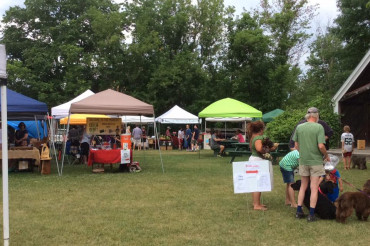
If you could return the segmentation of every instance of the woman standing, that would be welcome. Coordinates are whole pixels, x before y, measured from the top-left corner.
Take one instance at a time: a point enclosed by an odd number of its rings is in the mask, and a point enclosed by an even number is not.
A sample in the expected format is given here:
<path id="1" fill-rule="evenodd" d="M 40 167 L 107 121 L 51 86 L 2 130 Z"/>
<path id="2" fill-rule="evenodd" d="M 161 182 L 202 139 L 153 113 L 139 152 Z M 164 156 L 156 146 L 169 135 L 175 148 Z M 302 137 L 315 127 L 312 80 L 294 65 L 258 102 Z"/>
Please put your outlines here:
<path id="1" fill-rule="evenodd" d="M 249 159 L 249 161 L 263 161 L 262 155 L 270 151 L 263 148 L 262 142 L 264 138 L 263 134 L 264 132 L 264 123 L 261 121 L 257 121 L 255 122 L 251 122 L 248 126 L 248 133 L 250 141 L 250 148 L 252 151 L 252 153 Z M 261 204 L 261 192 L 253 192 L 252 194 L 254 210 L 267 210 L 266 206 L 263 204 Z M 273 185 L 273 175 L 272 164 L 273 163 L 269 162 L 269 166 L 271 186 Z M 276 149 L 277 148 L 277 144 L 275 144 L 270 150 L 272 151 Z"/>
<path id="2" fill-rule="evenodd" d="M 81 140 L 81 154 L 83 161 L 83 163 L 87 165 L 88 163 L 88 159 L 90 147 L 90 143 L 91 143 L 92 136 L 87 133 L 87 130 L 85 126 L 84 131 Z"/>

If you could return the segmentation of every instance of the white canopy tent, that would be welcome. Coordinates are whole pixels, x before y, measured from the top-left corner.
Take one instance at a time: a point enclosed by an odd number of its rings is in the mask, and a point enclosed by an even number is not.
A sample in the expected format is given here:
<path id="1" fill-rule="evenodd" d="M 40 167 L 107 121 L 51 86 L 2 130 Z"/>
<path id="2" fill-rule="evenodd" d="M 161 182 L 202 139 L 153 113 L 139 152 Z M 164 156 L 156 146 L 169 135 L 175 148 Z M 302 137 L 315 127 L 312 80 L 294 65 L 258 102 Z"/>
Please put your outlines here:
<path id="1" fill-rule="evenodd" d="M 127 123 L 135 124 L 135 123 L 139 124 L 139 123 L 143 124 L 152 123 L 154 122 L 154 118 L 153 117 L 139 116 L 121 116 L 122 122 L 126 124 L 127 126 Z"/>
<path id="2" fill-rule="evenodd" d="M 84 92 L 78 96 L 67 102 L 52 108 L 51 109 L 52 121 L 51 119 L 49 123 L 50 125 L 50 130 L 51 134 L 50 134 L 53 152 L 57 165 L 59 165 L 58 163 L 58 159 L 56 150 L 55 145 L 57 132 L 58 126 L 57 120 L 69 116 L 69 112 L 70 110 L 71 104 L 82 100 L 90 96 L 96 94 L 89 89 Z M 59 172 L 59 167 L 58 169 L 58 174 Z"/>
<path id="3" fill-rule="evenodd" d="M 199 124 L 199 118 L 196 116 L 188 112 L 180 107 L 176 105 L 173 107 L 168 111 L 155 119 L 155 121 L 164 124 Z"/>
<path id="4" fill-rule="evenodd" d="M 90 96 L 96 94 L 89 89 L 87 90 L 78 96 L 71 100 L 67 102 L 60 105 L 56 106 L 51 109 L 51 115 L 56 119 L 58 119 L 66 117 L 69 115 L 69 112 L 71 104 L 77 102 Z"/>

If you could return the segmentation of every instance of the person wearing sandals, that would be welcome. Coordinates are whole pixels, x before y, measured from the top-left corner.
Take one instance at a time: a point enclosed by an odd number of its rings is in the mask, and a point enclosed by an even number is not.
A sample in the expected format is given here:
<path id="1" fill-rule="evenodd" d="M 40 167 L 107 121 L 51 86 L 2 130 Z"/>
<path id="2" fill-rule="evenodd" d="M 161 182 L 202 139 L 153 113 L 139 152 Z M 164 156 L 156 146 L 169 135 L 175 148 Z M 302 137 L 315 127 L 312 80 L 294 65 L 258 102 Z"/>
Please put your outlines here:
<path id="1" fill-rule="evenodd" d="M 263 147 L 262 145 L 262 141 L 264 138 L 263 134 L 264 132 L 264 123 L 261 121 L 254 121 L 256 122 L 251 122 L 248 126 L 248 133 L 250 141 L 250 148 L 252 152 L 251 156 L 249 157 L 249 161 L 263 161 L 262 155 L 266 153 L 266 151 Z M 261 204 L 261 192 L 252 192 L 253 206 L 254 210 L 267 210 L 266 206 L 263 204 Z M 270 160 L 269 165 L 271 185 L 272 187 L 273 185 L 273 175 L 272 164 Z M 271 151 L 275 150 L 277 148 L 277 144 L 273 144 L 275 145 L 269 150 Z"/>

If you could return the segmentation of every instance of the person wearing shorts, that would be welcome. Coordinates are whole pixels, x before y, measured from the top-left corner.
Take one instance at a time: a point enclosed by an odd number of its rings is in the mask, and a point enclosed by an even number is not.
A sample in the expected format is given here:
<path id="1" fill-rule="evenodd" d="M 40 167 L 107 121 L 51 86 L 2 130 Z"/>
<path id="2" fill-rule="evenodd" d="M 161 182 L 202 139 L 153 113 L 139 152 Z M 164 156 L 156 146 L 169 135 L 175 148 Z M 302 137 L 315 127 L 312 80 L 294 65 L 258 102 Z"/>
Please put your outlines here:
<path id="1" fill-rule="evenodd" d="M 347 125 L 343 127 L 344 132 L 341 136 L 342 148 L 343 158 L 344 168 L 345 170 L 349 170 L 350 169 L 351 159 L 352 153 L 354 149 L 354 137 L 352 133 L 350 133 L 350 127 Z"/>
<path id="2" fill-rule="evenodd" d="M 81 140 L 81 146 L 80 144 L 81 150 L 81 154 L 83 162 L 83 163 L 87 165 L 88 158 L 89 154 L 90 144 L 92 136 L 87 133 L 85 127 Z"/>
<path id="3" fill-rule="evenodd" d="M 279 162 L 280 170 L 281 172 L 283 177 L 283 181 L 286 185 L 286 190 L 285 205 L 289 205 L 292 207 L 297 207 L 297 204 L 295 200 L 295 195 L 294 191 L 291 186 L 291 184 L 295 182 L 294 179 L 294 169 L 296 169 L 299 165 L 299 154 L 298 150 L 294 150 L 290 152 Z"/>
<path id="4" fill-rule="evenodd" d="M 295 149 L 299 151 L 300 156 L 299 163 L 299 173 L 301 176 L 301 185 L 298 196 L 297 211 L 295 217 L 299 219 L 304 218 L 305 214 L 303 213 L 302 206 L 306 190 L 310 184 L 311 193 L 310 200 L 310 211 L 306 221 L 311 222 L 316 221 L 316 217 L 314 215 L 316 205 L 318 197 L 318 192 L 320 177 L 325 174 L 323 163 L 323 156 L 326 161 L 331 161 L 327 153 L 325 145 L 325 135 L 323 126 L 317 123 L 319 119 L 319 112 L 316 107 L 309 108 L 305 117 L 308 122 L 298 125 L 293 137 L 293 141 L 295 141 Z"/>
<path id="5" fill-rule="evenodd" d="M 225 139 L 221 139 L 217 137 L 217 132 L 213 129 L 211 129 L 211 136 L 209 144 L 211 149 L 214 150 L 219 150 L 217 157 L 222 157 L 225 148 L 224 145 L 222 145 L 218 144 L 219 141 L 223 141 Z"/>
<path id="6" fill-rule="evenodd" d="M 141 149 L 141 145 L 142 131 L 137 124 L 136 126 L 133 130 L 132 132 L 133 140 L 133 150 L 135 150 L 135 146 L 137 146 L 139 151 Z"/>

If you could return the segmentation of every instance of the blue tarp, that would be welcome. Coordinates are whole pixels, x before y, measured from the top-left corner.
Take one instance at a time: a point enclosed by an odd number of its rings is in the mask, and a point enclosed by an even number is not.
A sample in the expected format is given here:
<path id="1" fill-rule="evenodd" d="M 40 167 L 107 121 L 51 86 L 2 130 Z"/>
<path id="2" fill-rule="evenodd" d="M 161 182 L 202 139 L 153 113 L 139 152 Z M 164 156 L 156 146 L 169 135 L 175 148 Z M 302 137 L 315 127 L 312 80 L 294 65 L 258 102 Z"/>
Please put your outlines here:
<path id="1" fill-rule="evenodd" d="M 41 115 L 45 116 L 48 111 L 48 106 L 44 103 L 18 93 L 7 88 L 7 102 L 8 120 L 34 120 L 35 115 Z M 0 110 L 1 108 L 1 94 L 0 96 Z"/>
<path id="2" fill-rule="evenodd" d="M 26 126 L 26 128 L 29 134 L 29 138 L 39 138 L 37 129 L 37 125 L 38 125 L 38 127 L 41 140 L 42 139 L 47 136 L 47 126 L 45 121 L 43 120 L 38 120 L 36 124 L 36 121 L 34 120 L 32 121 L 8 121 L 8 125 L 15 129 L 15 130 L 19 130 L 18 125 L 20 122 L 24 122 Z"/>

